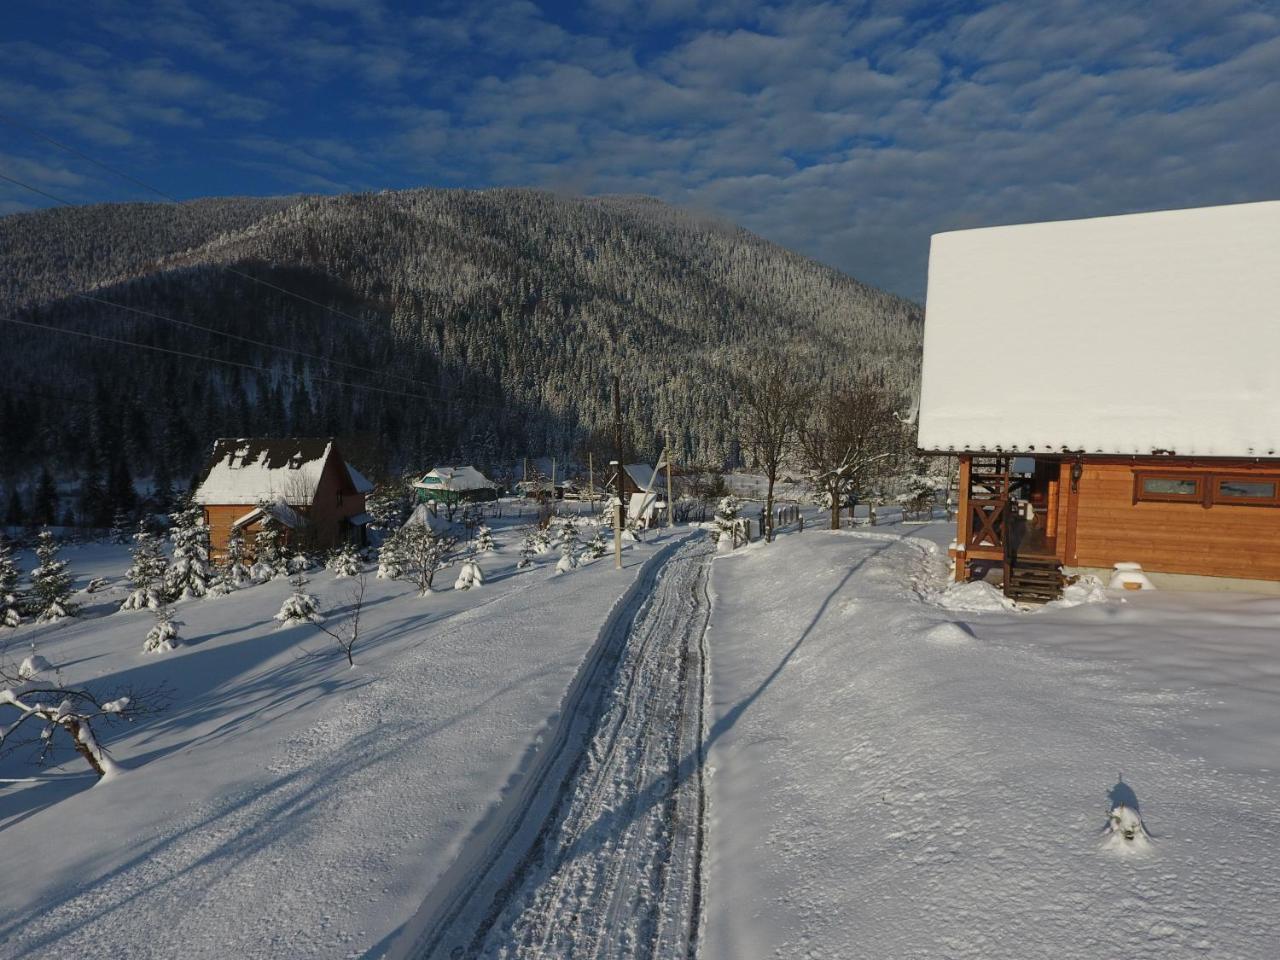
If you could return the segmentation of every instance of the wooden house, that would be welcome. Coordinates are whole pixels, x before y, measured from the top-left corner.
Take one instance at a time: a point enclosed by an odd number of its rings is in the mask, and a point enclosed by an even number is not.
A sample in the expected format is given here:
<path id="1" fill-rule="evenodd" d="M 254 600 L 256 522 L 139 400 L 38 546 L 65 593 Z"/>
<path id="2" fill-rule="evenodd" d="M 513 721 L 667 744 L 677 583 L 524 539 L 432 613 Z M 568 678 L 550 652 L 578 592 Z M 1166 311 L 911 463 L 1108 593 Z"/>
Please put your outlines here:
<path id="1" fill-rule="evenodd" d="M 365 498 L 373 485 L 342 457 L 331 438 L 224 438 L 217 440 L 193 500 L 203 507 L 215 557 L 221 557 L 233 532 L 239 532 L 251 552 L 253 539 L 264 523 L 274 523 L 282 530 L 286 541 L 305 548 L 326 548 L 348 541 L 365 544 L 368 516 L 365 511 Z"/>
<path id="2" fill-rule="evenodd" d="M 473 466 L 438 466 L 421 477 L 414 484 L 419 503 L 455 504 L 464 502 L 491 501 L 498 499 L 498 486 Z"/>
<path id="3" fill-rule="evenodd" d="M 1146 572 L 1180 575 L 1252 581 L 1280 581 L 1280 201 L 971 230 L 935 235 L 931 243 L 918 440 L 923 452 L 958 456 L 960 466 L 956 577 L 963 580 L 1000 565 L 1007 594 L 1043 600 L 1060 590 L 1062 568 L 1108 570 L 1117 562 L 1138 562 Z"/>

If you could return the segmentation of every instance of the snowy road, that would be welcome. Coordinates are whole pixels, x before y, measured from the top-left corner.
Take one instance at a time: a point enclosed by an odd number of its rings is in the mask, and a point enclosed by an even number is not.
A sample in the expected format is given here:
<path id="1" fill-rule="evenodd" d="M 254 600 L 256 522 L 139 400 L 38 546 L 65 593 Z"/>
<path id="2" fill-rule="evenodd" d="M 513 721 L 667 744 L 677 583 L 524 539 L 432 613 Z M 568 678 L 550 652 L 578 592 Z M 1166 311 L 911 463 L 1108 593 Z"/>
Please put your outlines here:
<path id="1" fill-rule="evenodd" d="M 559 738 L 547 749 L 538 775 L 530 778 L 535 795 L 511 797 L 513 817 L 444 902 L 427 904 L 416 927 L 420 932 L 401 955 L 413 957 L 676 957 L 693 955 L 698 925 L 704 799 L 701 761 L 711 545 L 700 539 L 673 545 L 647 570 L 602 634 L 598 650 L 572 695 Z"/>

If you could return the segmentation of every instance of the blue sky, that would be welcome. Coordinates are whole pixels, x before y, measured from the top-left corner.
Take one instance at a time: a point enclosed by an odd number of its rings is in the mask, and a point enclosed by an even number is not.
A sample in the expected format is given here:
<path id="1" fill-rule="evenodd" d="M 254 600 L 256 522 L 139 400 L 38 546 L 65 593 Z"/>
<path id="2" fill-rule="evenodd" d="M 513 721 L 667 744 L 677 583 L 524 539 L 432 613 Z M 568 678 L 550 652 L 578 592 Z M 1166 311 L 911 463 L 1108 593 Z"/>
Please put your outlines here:
<path id="1" fill-rule="evenodd" d="M 1280 198 L 1280 3 L 1244 0 L 969 2 L 751 3 L 686 0 L 395 4 L 378 0 L 104 0 L 58 3 L 9 0 L 0 36 L 0 111 L 177 196 L 322 192 L 425 186 L 527 185 L 578 193 L 642 193 L 717 214 L 878 286 L 922 300 L 930 233 L 969 226 Z M 0 123 L 0 171 L 75 202 L 150 198 L 143 190 Z M 0 214 L 50 202 L 0 181 Z"/>

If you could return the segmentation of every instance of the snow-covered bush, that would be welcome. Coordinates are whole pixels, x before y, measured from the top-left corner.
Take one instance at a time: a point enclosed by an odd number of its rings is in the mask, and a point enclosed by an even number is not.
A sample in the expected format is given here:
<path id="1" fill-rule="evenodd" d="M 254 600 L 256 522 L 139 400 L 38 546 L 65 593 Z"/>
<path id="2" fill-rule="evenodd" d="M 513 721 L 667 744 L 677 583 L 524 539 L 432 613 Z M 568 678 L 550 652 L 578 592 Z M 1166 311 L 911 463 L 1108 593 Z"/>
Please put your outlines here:
<path id="1" fill-rule="evenodd" d="M 332 550 L 326 562 L 326 568 L 337 577 L 353 577 L 359 575 L 361 567 L 360 559 L 353 544 L 346 542 Z"/>
<path id="2" fill-rule="evenodd" d="M 482 523 L 476 530 L 475 543 L 475 550 L 479 553 L 486 553 L 495 551 L 497 549 L 494 542 L 491 529 L 486 525 Z"/>
<path id="3" fill-rule="evenodd" d="M 484 576 L 481 568 L 473 557 L 463 562 L 458 576 L 454 584 L 454 590 L 465 590 L 474 588 L 484 584 Z"/>
<path id="4" fill-rule="evenodd" d="M 323 617 L 319 612 L 319 605 L 316 597 L 306 592 L 306 587 L 309 582 L 302 572 L 298 570 L 291 579 L 293 591 L 285 600 L 274 619 L 285 625 L 301 622 L 317 623 L 322 621 Z"/>
<path id="5" fill-rule="evenodd" d="M 183 600 L 203 597 L 208 591 L 209 583 L 213 577 L 213 570 L 209 560 L 210 552 L 209 532 L 204 520 L 202 508 L 193 503 L 189 503 L 176 514 L 174 526 L 170 529 L 170 538 L 173 545 L 173 554 L 164 579 L 164 588 L 167 600 Z"/>
<path id="6" fill-rule="evenodd" d="M 160 539 L 146 528 L 145 524 L 140 523 L 133 537 L 135 545 L 132 552 L 132 563 L 126 574 L 126 578 L 132 590 L 121 605 L 121 610 L 157 609 L 163 601 L 165 575 L 168 567 Z"/>
<path id="7" fill-rule="evenodd" d="M 38 537 L 36 550 L 37 566 L 32 572 L 29 605 L 35 614 L 37 623 L 51 622 L 67 617 L 75 616 L 79 610 L 71 601 L 71 578 L 67 571 L 67 562 L 58 559 L 59 545 L 47 528 L 42 530 Z"/>
<path id="8" fill-rule="evenodd" d="M 577 561 L 573 554 L 565 552 L 561 554 L 555 568 L 555 574 L 560 575 L 570 572 L 577 567 Z"/>
<path id="9" fill-rule="evenodd" d="M 143 652 L 163 652 L 170 651 L 180 644 L 178 628 L 179 624 L 173 620 L 172 612 L 167 604 L 162 604 L 154 610 L 156 621 L 149 631 L 144 641 Z"/>
<path id="10" fill-rule="evenodd" d="M 1109 850 L 1125 853 L 1145 852 L 1151 848 L 1149 836 L 1138 810 L 1130 806 L 1122 804 L 1116 806 L 1110 811 L 1104 832 L 1103 847 Z"/>
<path id="11" fill-rule="evenodd" d="M 13 556 L 12 548 L 7 540 L 0 534 L 0 626 L 11 628 L 19 626 L 22 620 L 20 602 L 17 590 L 19 571 Z"/>
<path id="12" fill-rule="evenodd" d="M 533 546 L 535 553 L 540 555 L 549 552 L 551 548 L 551 534 L 548 528 L 544 527 L 537 527 L 533 533 Z"/>

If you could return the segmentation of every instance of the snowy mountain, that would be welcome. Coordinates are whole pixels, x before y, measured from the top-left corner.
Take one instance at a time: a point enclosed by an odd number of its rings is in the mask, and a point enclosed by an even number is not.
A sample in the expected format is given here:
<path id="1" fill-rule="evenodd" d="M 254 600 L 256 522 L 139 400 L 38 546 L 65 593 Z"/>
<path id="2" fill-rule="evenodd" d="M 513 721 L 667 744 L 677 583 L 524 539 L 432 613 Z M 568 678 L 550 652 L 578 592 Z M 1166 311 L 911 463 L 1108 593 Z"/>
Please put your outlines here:
<path id="1" fill-rule="evenodd" d="M 381 194 L 61 208 L 0 218 L 0 309 L 5 315 L 102 339 L 9 325 L 6 338 L 7 378 L 0 400 L 0 470 L 7 488 L 44 463 L 64 481 L 108 474 L 122 457 L 136 478 L 158 469 L 185 483 L 216 436 L 253 434 L 360 435 L 376 439 L 376 470 L 457 459 L 493 469 L 529 453 L 571 453 L 611 418 L 611 374 L 620 372 L 629 441 L 640 455 L 652 455 L 665 421 L 684 461 L 732 461 L 736 456 L 727 383 L 732 370 L 780 350 L 798 354 L 815 373 L 875 370 L 905 394 L 917 378 L 922 312 L 917 305 L 859 282 L 728 224 L 643 198 L 574 198 L 527 190 L 452 191 L 414 190 Z"/>

